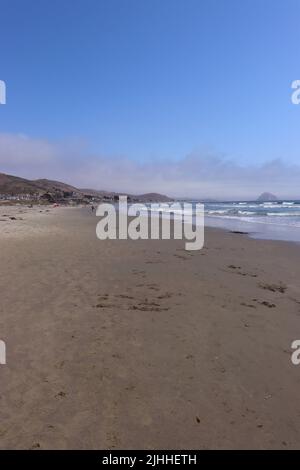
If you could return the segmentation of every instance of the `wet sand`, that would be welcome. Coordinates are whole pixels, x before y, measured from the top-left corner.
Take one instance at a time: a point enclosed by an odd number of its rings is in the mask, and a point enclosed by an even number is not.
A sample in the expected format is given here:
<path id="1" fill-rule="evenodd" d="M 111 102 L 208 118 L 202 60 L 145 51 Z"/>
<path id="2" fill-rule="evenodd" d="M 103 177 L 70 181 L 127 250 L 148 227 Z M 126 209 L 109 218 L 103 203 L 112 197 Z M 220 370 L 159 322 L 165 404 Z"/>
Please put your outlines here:
<path id="1" fill-rule="evenodd" d="M 100 241 L 95 237 L 96 218 L 86 209 L 59 209 L 45 213 L 23 214 L 23 220 L 0 221 L 0 338 L 7 343 L 7 365 L 0 367 L 0 449 L 237 449 L 300 448 L 300 367 L 291 363 L 291 342 L 300 338 L 300 246 L 291 243 L 257 240 L 215 229 L 206 229 L 204 250 L 185 252 L 183 241 Z"/>

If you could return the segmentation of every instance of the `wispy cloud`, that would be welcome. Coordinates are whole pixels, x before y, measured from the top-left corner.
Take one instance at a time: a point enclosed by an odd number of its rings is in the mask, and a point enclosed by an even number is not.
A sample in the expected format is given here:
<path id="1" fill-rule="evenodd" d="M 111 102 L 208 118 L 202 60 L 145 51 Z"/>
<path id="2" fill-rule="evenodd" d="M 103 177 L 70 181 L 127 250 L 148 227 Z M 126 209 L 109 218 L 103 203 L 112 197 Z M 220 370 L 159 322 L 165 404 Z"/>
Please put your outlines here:
<path id="1" fill-rule="evenodd" d="M 179 161 L 149 161 L 145 163 L 140 163 L 129 158 L 119 157 L 98 156 L 92 154 L 83 142 L 52 142 L 41 139 L 34 139 L 24 135 L 6 134 L 0 134 L 0 171 L 33 179 L 42 177 L 61 180 L 79 187 L 131 192 L 131 193 L 158 192 L 180 197 L 201 197 L 225 199 L 236 198 L 255 198 L 263 191 L 273 192 L 280 197 L 300 197 L 300 166 L 287 164 L 281 160 L 274 160 L 259 166 L 249 165 L 243 166 L 221 155 L 215 154 L 193 153 L 184 157 Z"/>

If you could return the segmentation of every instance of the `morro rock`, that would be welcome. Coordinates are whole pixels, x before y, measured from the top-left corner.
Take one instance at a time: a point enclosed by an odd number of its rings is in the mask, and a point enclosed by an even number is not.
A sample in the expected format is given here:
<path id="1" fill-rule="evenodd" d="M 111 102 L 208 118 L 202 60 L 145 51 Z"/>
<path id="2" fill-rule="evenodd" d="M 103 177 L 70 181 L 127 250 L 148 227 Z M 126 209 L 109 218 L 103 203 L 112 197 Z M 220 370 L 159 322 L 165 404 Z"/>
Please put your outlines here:
<path id="1" fill-rule="evenodd" d="M 257 201 L 265 202 L 276 201 L 277 201 L 277 197 L 273 194 L 268 192 L 264 192 L 258 197 Z"/>

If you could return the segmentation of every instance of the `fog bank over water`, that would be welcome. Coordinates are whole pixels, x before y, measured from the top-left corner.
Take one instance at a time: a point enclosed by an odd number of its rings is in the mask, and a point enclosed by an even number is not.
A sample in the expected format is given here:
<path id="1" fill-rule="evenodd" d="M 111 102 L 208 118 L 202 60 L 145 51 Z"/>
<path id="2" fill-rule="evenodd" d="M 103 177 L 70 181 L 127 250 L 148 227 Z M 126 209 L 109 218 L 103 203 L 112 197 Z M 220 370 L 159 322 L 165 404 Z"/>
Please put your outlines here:
<path id="1" fill-rule="evenodd" d="M 278 159 L 258 165 L 240 165 L 230 158 L 217 153 L 196 152 L 189 154 L 174 162 L 163 159 L 150 160 L 138 162 L 126 156 L 113 156 L 97 155 L 90 150 L 86 142 L 80 140 L 52 142 L 46 139 L 38 139 L 19 134 L 1 134 L 0 135 L 0 171 L 6 173 L 27 178 L 46 178 L 59 180 L 80 187 L 109 190 L 133 193 L 159 192 L 175 197 L 201 198 L 249 200 L 255 199 L 264 191 L 272 192 L 281 199 L 300 199 L 300 166 L 286 163 L 284 159 Z"/>

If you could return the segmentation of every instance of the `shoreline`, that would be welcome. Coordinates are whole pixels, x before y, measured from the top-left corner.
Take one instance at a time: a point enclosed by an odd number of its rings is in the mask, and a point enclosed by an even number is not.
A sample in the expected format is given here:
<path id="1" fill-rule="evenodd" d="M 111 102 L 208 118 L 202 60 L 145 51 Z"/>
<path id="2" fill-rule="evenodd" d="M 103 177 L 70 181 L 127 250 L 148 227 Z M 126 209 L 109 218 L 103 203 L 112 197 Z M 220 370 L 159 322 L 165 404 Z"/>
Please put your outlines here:
<path id="1" fill-rule="evenodd" d="M 228 219 L 211 216 L 206 217 L 211 220 L 211 224 L 207 224 L 206 227 L 228 230 L 229 232 L 242 231 L 246 233 L 250 238 L 268 241 L 281 241 L 295 243 L 300 243 L 300 229 L 297 227 L 279 224 L 268 224 L 265 222 L 252 222 L 240 221 L 237 219 Z"/>
<path id="2" fill-rule="evenodd" d="M 0 205 L 0 237 L 5 235 L 10 236 L 16 236 L 19 232 L 24 236 L 35 233 L 41 234 L 41 229 L 38 229 L 37 223 L 43 222 L 45 215 L 53 217 L 56 214 L 61 215 L 66 211 L 83 211 L 83 213 L 89 213 L 89 206 L 73 206 L 61 205 L 58 207 L 54 207 L 53 204 L 49 205 L 34 205 L 31 207 L 24 205 Z M 267 224 L 260 223 L 265 229 L 264 231 L 254 230 L 252 226 L 259 225 L 255 223 L 245 222 L 240 222 L 237 220 L 229 220 L 208 216 L 208 220 L 217 221 L 217 225 L 210 224 L 205 223 L 204 229 L 209 230 L 211 229 L 224 231 L 228 233 L 245 235 L 249 238 L 258 240 L 290 243 L 298 245 L 300 242 L 300 234 L 299 235 L 299 240 L 288 238 L 276 238 L 273 225 L 270 224 L 273 231 L 273 236 L 264 236 Z M 300 230 L 294 227 L 295 232 L 300 233 Z M 34 231 L 32 222 L 36 222 Z M 27 227 L 27 232 L 23 229 Z M 283 227 L 279 225 L 280 229 Z"/>

